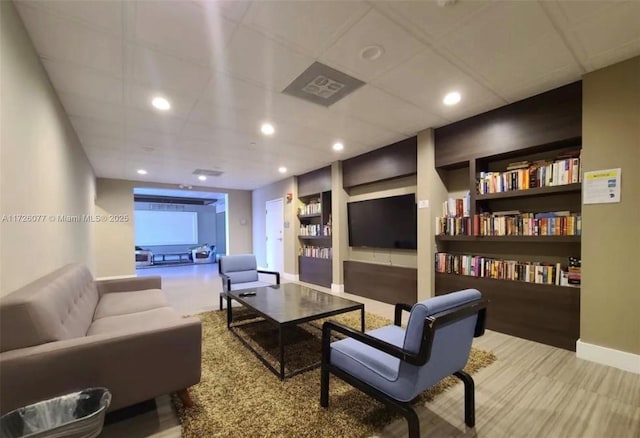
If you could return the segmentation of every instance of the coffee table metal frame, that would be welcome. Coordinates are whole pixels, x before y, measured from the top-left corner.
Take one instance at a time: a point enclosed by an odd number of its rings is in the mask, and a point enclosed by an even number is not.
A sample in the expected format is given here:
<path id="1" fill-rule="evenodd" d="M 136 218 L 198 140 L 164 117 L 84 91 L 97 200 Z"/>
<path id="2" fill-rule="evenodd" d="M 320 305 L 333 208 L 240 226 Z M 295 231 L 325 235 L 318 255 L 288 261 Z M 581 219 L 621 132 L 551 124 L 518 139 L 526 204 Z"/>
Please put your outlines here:
<path id="1" fill-rule="evenodd" d="M 264 287 L 231 291 L 226 292 L 227 316 L 227 328 L 271 371 L 282 380 L 319 367 L 321 362 L 316 363 L 294 371 L 285 376 L 285 361 L 283 337 L 283 333 L 286 329 L 303 323 L 357 310 L 361 310 L 361 332 L 364 332 L 365 326 L 365 319 L 364 304 L 352 301 L 353 305 L 324 312 L 320 312 L 282 322 L 275 319 L 267 313 L 260 310 L 253 306 L 251 302 L 252 296 L 242 296 L 239 294 L 254 291 L 259 294 L 261 290 L 268 288 L 277 288 L 278 285 Z M 238 301 L 241 305 L 253 311 L 278 328 L 279 366 L 279 370 L 273 367 L 264 356 L 254 348 L 237 333 L 232 325 L 233 319 L 233 307 L 230 302 L 233 300 Z M 310 288 L 306 288 L 316 292 L 323 293 Z M 346 299 L 339 297 L 335 297 L 345 301 Z"/>

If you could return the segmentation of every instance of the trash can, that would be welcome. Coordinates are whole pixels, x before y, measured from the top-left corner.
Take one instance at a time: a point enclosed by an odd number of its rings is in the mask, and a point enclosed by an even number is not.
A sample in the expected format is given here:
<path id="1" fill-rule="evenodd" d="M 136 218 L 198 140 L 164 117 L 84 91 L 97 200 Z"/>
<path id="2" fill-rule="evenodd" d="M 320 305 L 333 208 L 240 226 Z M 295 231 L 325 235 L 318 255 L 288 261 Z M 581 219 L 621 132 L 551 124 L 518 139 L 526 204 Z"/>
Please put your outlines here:
<path id="1" fill-rule="evenodd" d="M 111 402 L 111 393 L 105 388 L 89 388 L 84 390 L 43 401 L 14 410 L 0 417 L 0 438 L 34 438 L 49 437 L 92 438 L 98 436 L 102 430 L 106 411 Z"/>

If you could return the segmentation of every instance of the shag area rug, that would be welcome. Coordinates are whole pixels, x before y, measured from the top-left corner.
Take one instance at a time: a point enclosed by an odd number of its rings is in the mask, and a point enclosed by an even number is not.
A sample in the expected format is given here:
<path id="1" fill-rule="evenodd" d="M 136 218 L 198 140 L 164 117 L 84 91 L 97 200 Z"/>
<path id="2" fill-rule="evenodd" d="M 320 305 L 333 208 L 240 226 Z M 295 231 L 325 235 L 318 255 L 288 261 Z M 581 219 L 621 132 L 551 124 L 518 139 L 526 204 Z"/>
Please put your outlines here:
<path id="1" fill-rule="evenodd" d="M 320 368 L 299 374 L 283 382 L 263 365 L 226 327 L 226 311 L 215 311 L 199 315 L 203 328 L 202 365 L 201 383 L 189 389 L 196 406 L 185 409 L 177 397 L 173 398 L 182 426 L 182 436 L 187 438 L 216 437 L 364 437 L 373 435 L 397 417 L 379 402 L 333 376 L 330 381 L 330 405 L 328 409 L 320 408 Z M 320 360 L 321 321 L 306 324 L 286 336 L 285 359 L 288 373 Z M 255 348 L 266 354 L 268 360 L 275 366 L 277 362 L 277 332 L 266 323 L 257 321 L 245 311 L 239 318 L 247 323 L 236 331 Z M 472 374 L 496 360 L 492 353 L 473 348 L 465 371 Z M 458 378 L 448 377 L 415 399 L 416 404 L 432 400 L 434 396 L 459 383 Z M 360 327 L 360 312 L 356 311 L 330 318 L 357 329 Z M 390 320 L 366 313 L 366 328 L 369 330 L 391 324 Z"/>

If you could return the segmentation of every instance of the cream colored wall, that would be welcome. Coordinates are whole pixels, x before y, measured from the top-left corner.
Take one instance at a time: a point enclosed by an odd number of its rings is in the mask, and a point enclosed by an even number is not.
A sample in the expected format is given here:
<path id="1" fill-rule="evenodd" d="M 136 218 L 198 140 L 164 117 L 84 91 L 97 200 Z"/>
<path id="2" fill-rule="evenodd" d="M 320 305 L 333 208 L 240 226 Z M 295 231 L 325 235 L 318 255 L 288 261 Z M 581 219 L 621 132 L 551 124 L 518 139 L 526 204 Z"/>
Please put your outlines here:
<path id="1" fill-rule="evenodd" d="M 282 198 L 284 211 L 283 245 L 284 251 L 284 272 L 288 274 L 294 275 L 298 273 L 297 260 L 297 250 L 296 246 L 297 238 L 297 205 L 295 201 L 297 197 L 295 179 L 291 177 L 252 191 L 253 229 L 253 251 L 257 258 L 258 266 L 266 267 L 266 228 L 265 205 L 267 201 Z M 292 193 L 292 202 L 287 202 L 286 197 L 287 193 Z"/>
<path id="2" fill-rule="evenodd" d="M 349 192 L 348 202 L 352 202 L 385 197 L 416 193 L 417 187 L 417 176 L 408 176 L 410 177 L 399 178 L 387 181 L 378 182 L 352 188 Z M 414 268 L 418 268 L 417 251 L 413 250 L 378 249 L 349 247 L 347 258 L 349 260 L 383 264 Z"/>
<path id="3" fill-rule="evenodd" d="M 131 275 L 135 273 L 134 250 L 135 245 L 134 238 L 133 207 L 134 209 L 133 189 L 137 187 L 170 188 L 175 190 L 175 185 L 157 183 L 99 178 L 97 182 L 97 190 L 96 211 L 101 214 L 128 215 L 130 221 L 118 223 L 96 223 L 96 275 L 100 277 Z M 205 191 L 219 193 L 227 193 L 228 231 L 227 249 L 229 253 L 252 253 L 252 230 L 251 191 L 235 190 L 194 186 L 193 191 Z"/>
<path id="4" fill-rule="evenodd" d="M 334 162 L 331 169 L 332 189 L 332 266 L 332 286 L 340 290 L 344 284 L 344 275 L 343 262 L 350 257 L 348 239 L 347 204 L 349 197 L 348 193 L 343 187 L 343 183 L 342 162 Z"/>
<path id="5" fill-rule="evenodd" d="M 441 215 L 441 205 L 448 198 L 446 186 L 440 175 L 435 168 L 435 145 L 433 137 L 433 129 L 428 129 L 418 134 L 417 154 L 418 168 L 417 199 L 428 201 L 428 208 L 418 208 L 418 249 L 417 253 L 418 275 L 418 300 L 423 300 L 435 295 L 435 287 L 434 268 L 436 247 L 435 238 L 435 218 Z"/>
<path id="6" fill-rule="evenodd" d="M 0 84 L 1 105 L 0 164 L 0 215 L 3 219 L 0 224 L 0 295 L 6 294 L 70 262 L 82 263 L 94 269 L 93 227 L 90 221 L 62 222 L 58 215 L 69 216 L 94 215 L 95 176 L 77 137 L 52 87 L 12 2 L 3 0 L 0 4 L 1 25 L 0 30 L 1 79 Z M 39 222 L 10 222 L 10 215 L 42 215 Z"/>
<path id="7" fill-rule="evenodd" d="M 583 171 L 589 171 L 612 168 L 622 168 L 621 203 L 584 205 L 583 211 L 581 314 L 581 341 L 587 343 L 632 353 L 640 355 L 640 297 L 637 274 L 640 242 L 639 218 L 640 214 L 640 56 L 632 59 L 585 75 L 583 82 Z"/>

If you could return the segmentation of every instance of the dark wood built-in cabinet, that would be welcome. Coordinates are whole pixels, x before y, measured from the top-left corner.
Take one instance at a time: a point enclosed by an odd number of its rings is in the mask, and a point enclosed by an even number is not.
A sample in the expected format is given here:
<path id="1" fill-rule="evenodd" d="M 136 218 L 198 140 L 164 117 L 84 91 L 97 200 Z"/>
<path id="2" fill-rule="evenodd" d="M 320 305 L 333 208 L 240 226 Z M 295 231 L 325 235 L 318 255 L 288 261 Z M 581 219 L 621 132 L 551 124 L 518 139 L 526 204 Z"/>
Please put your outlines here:
<path id="1" fill-rule="evenodd" d="M 327 167 L 302 175 L 298 176 L 298 197 L 299 201 L 298 216 L 298 238 L 300 242 L 300 252 L 298 256 L 299 280 L 305 282 L 331 288 L 332 278 L 332 244 L 331 229 L 332 225 L 331 208 L 331 168 Z"/>
<path id="2" fill-rule="evenodd" d="M 557 160 L 570 156 L 577 156 L 581 147 L 581 83 L 575 83 L 435 130 L 436 165 L 444 180 L 453 175 L 460 179 L 461 175 L 468 175 L 468 214 L 470 219 L 465 225 L 466 235 L 439 235 L 435 238 L 439 253 L 445 253 L 448 261 L 459 255 L 480 256 L 488 259 L 514 261 L 546 266 L 549 272 L 559 264 L 566 267 L 569 257 L 581 258 L 581 238 L 577 232 L 568 233 L 566 227 L 549 235 L 478 235 L 478 221 L 473 219 L 475 215 L 511 212 L 534 213 L 568 211 L 574 215 L 573 226 L 581 213 L 581 182 L 557 181 L 551 186 L 479 194 L 478 187 L 481 172 L 505 172 L 510 164 L 526 161 L 530 163 Z M 464 275 L 457 264 L 455 273 L 435 272 L 435 293 L 439 295 L 466 288 L 477 288 L 489 299 L 487 328 L 574 351 L 579 336 L 580 314 L 580 288 L 570 285 L 549 284 L 522 281 L 522 277 L 510 280 L 478 277 L 474 264 L 472 274 L 468 274 L 468 264 Z M 460 197 L 459 181 L 452 196 Z M 510 183 L 517 184 L 517 174 Z"/>

